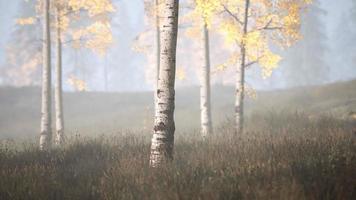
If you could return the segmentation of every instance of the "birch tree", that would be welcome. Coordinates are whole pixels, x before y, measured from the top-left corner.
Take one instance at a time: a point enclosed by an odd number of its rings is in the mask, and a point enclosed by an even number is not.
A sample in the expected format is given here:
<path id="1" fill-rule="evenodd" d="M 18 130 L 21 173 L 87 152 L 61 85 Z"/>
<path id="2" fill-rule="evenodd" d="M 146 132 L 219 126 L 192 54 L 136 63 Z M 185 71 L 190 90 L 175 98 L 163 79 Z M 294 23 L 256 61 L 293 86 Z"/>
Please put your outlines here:
<path id="1" fill-rule="evenodd" d="M 56 0 L 50 5 L 48 0 L 38 0 L 36 3 L 36 13 L 43 13 L 43 55 L 42 90 L 41 123 L 40 149 L 46 149 L 50 147 L 52 135 L 51 130 L 51 47 L 51 41 L 50 37 L 51 33 L 51 26 L 55 31 L 56 61 L 55 100 L 56 144 L 61 145 L 64 140 L 64 126 L 62 88 L 62 62 L 63 38 L 67 35 L 72 37 L 71 42 L 75 48 L 85 47 L 92 50 L 100 55 L 104 55 L 112 41 L 112 37 L 108 14 L 115 11 L 110 0 Z M 35 23 L 36 17 L 19 18 L 16 22 L 21 25 L 31 25 Z M 86 83 L 76 80 L 70 82 L 74 84 L 81 90 L 86 89 Z M 54 23 L 50 24 L 51 12 L 53 15 Z M 84 27 L 77 28 L 78 24 L 85 24 Z"/>
<path id="2" fill-rule="evenodd" d="M 159 8 L 160 4 L 159 0 L 155 0 L 155 22 L 156 48 L 156 74 L 155 87 L 155 91 L 157 91 L 158 87 L 159 74 L 160 68 L 160 45 L 161 47 L 160 40 L 160 23 Z M 157 114 L 157 110 L 158 110 L 156 106 L 158 101 L 157 92 L 154 92 L 154 102 L 155 106 L 154 111 L 155 109 L 155 115 Z"/>
<path id="3" fill-rule="evenodd" d="M 281 0 L 277 1 L 255 0 L 221 0 L 221 5 L 223 8 L 225 15 L 222 22 L 221 30 L 225 37 L 226 41 L 229 45 L 235 45 L 235 51 L 229 60 L 225 65 L 231 65 L 238 63 L 236 70 L 235 111 L 235 133 L 239 134 L 243 133 L 244 115 L 245 76 L 245 70 L 252 65 L 257 64 L 261 67 L 262 75 L 265 78 L 271 75 L 273 70 L 277 67 L 278 63 L 281 59 L 280 56 L 272 52 L 271 47 L 272 44 L 283 48 L 291 46 L 294 42 L 300 39 L 300 13 L 303 9 L 312 0 Z"/>
<path id="4" fill-rule="evenodd" d="M 204 63 L 202 64 L 200 78 L 200 101 L 201 123 L 201 133 L 203 137 L 207 137 L 206 136 L 211 134 L 212 132 L 212 128 L 211 107 L 211 100 L 210 73 L 210 60 L 209 39 L 209 32 L 206 24 L 204 24 L 203 29 L 203 41 Z"/>
<path id="5" fill-rule="evenodd" d="M 106 0 L 95 1 L 91 0 L 80 1 L 76 0 L 65 1 L 61 0 L 57 0 L 55 6 L 55 14 L 56 22 L 55 26 L 56 30 L 56 74 L 55 97 L 56 131 L 56 136 L 55 141 L 57 145 L 61 145 L 64 141 L 65 137 L 64 132 L 63 99 L 63 92 L 62 87 L 63 83 L 62 78 L 62 39 L 65 33 L 73 36 L 74 47 L 78 48 L 82 46 L 81 41 L 85 42 L 85 46 L 99 53 L 99 55 L 104 55 L 112 39 L 111 31 L 107 31 L 108 25 L 107 13 L 113 12 L 114 10 L 110 1 Z M 78 37 L 78 29 L 72 33 L 72 31 L 76 27 L 70 27 L 70 23 L 74 24 L 76 22 L 86 20 L 90 20 L 94 17 L 96 18 L 92 24 L 79 30 L 80 33 Z M 71 78 L 69 83 L 74 85 L 79 88 L 80 91 L 86 90 L 87 86 L 82 81 Z M 79 15 L 84 13 L 88 13 L 89 18 L 85 19 Z M 82 38 L 86 36 L 86 40 Z M 96 30 L 97 27 L 100 30 Z"/>
<path id="6" fill-rule="evenodd" d="M 177 41 L 178 17 L 179 0 L 166 0 L 162 8 L 162 19 L 160 25 L 160 39 L 161 43 L 160 48 L 160 66 L 157 91 L 157 101 L 156 103 L 157 113 L 155 117 L 153 135 L 151 143 L 150 164 L 151 167 L 157 167 L 168 161 L 173 159 L 174 134 L 175 130 L 174 116 L 175 82 L 176 47 Z"/>
<path id="7" fill-rule="evenodd" d="M 43 46 L 42 50 L 43 56 L 42 81 L 42 89 L 41 96 L 42 94 L 41 107 L 41 121 L 40 142 L 40 150 L 48 150 L 51 146 L 52 133 L 51 126 L 51 45 L 50 22 L 50 0 L 44 0 L 43 7 Z"/>
<path id="8" fill-rule="evenodd" d="M 56 4 L 56 42 L 56 71 L 55 92 L 55 114 L 56 132 L 56 136 L 55 141 L 56 145 L 61 145 L 64 141 L 64 126 L 63 107 L 63 103 L 62 82 L 62 37 L 61 30 L 63 25 L 62 24 L 61 15 L 63 14 L 64 6 L 60 1 L 57 1 Z"/>
<path id="9" fill-rule="evenodd" d="M 210 72 L 210 60 L 209 33 L 209 29 L 211 26 L 212 17 L 217 10 L 219 6 L 219 2 L 216 0 L 195 0 L 195 11 L 199 16 L 200 20 L 200 28 L 202 31 L 201 37 L 202 39 L 201 46 L 202 44 L 202 57 L 203 63 L 201 64 L 200 71 L 200 113 L 201 133 L 204 138 L 212 133 L 211 101 L 211 95 Z"/>
<path id="10" fill-rule="evenodd" d="M 161 4 L 160 0 L 153 0 L 155 1 L 154 8 L 155 28 L 155 41 L 156 53 L 155 51 L 156 57 L 156 68 L 155 72 L 156 72 L 155 82 L 154 91 L 157 91 L 158 87 L 158 83 L 160 66 L 160 28 L 160 23 L 159 8 L 162 3 Z M 154 107 L 155 115 L 157 114 L 157 106 L 156 108 L 157 100 L 157 92 L 154 92 L 154 101 L 155 109 Z"/>
<path id="11" fill-rule="evenodd" d="M 201 60 L 199 63 L 199 73 L 200 95 L 200 124 L 201 128 L 200 131 L 203 138 L 204 138 L 212 133 L 211 103 L 211 99 L 210 72 L 210 64 L 209 29 L 211 28 L 212 20 L 215 14 L 218 10 L 220 6 L 219 0 L 194 0 L 189 2 L 183 7 L 189 10 L 188 14 L 184 15 L 181 19 L 181 23 L 189 24 L 188 28 L 186 31 L 186 35 L 191 38 L 198 41 L 199 47 L 200 45 Z"/>

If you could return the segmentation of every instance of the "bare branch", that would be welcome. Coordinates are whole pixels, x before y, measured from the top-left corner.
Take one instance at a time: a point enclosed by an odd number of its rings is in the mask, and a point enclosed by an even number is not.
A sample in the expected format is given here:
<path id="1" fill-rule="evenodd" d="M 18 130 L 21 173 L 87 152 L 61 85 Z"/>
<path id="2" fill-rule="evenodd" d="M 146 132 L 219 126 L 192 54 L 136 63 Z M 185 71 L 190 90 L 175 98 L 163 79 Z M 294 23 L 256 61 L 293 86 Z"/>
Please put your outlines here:
<path id="1" fill-rule="evenodd" d="M 257 58 L 257 59 L 246 64 L 245 65 L 245 66 L 243 67 L 248 68 L 253 65 L 259 62 L 259 60 L 264 56 L 261 56 Z"/>
<path id="2" fill-rule="evenodd" d="M 270 26 L 273 20 L 272 17 L 266 24 L 266 25 L 260 28 L 256 29 L 256 30 L 260 31 L 261 30 L 278 30 L 283 29 L 283 27 L 275 26 Z"/>
<path id="3" fill-rule="evenodd" d="M 240 24 L 243 25 L 243 22 L 234 14 L 224 5 L 222 5 L 225 11 L 234 19 Z"/>
<path id="4" fill-rule="evenodd" d="M 250 62 L 246 64 L 245 63 L 245 68 L 248 68 L 253 65 L 259 62 L 257 61 L 259 60 L 255 60 L 255 61 Z"/>
<path id="5" fill-rule="evenodd" d="M 80 41 L 81 42 L 89 40 L 88 38 L 84 39 L 85 38 L 80 38 L 76 40 L 70 39 L 72 40 L 68 40 L 64 42 L 61 43 L 63 44 L 67 44 L 73 42 Z"/>

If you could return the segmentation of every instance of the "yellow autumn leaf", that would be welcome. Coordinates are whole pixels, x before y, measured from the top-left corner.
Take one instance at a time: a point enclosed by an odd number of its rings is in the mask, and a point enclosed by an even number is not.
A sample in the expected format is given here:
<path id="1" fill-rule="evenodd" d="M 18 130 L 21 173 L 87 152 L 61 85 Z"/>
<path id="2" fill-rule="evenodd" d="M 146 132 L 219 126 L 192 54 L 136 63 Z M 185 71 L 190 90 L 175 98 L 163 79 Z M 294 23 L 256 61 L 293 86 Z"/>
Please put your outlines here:
<path id="1" fill-rule="evenodd" d="M 76 91 L 87 91 L 88 89 L 87 84 L 84 80 L 80 79 L 77 77 L 73 75 L 70 75 L 67 81 L 69 85 L 70 84 Z"/>
<path id="2" fill-rule="evenodd" d="M 16 24 L 23 25 L 31 25 L 35 23 L 35 18 L 33 17 L 29 17 L 27 18 L 20 18 L 16 19 Z"/>

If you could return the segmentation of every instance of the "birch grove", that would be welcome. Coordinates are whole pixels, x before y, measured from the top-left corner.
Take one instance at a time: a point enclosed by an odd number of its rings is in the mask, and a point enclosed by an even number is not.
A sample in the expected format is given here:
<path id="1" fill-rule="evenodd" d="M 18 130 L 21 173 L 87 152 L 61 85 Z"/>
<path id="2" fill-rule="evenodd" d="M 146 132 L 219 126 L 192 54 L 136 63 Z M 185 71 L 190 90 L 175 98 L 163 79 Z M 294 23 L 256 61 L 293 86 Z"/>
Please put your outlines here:
<path id="1" fill-rule="evenodd" d="M 55 117 L 56 133 L 55 142 L 59 147 L 64 141 L 64 123 L 63 104 L 62 57 L 62 48 L 64 34 L 68 29 L 70 25 L 70 21 L 82 20 L 80 13 L 84 11 L 88 14 L 89 19 L 94 22 L 83 28 L 80 28 L 75 31 L 72 30 L 73 44 L 78 47 L 84 45 L 100 55 L 104 55 L 112 41 L 112 36 L 109 23 L 106 15 L 115 10 L 109 0 L 102 0 L 98 1 L 88 0 L 80 2 L 76 0 L 65 1 L 59 0 L 55 1 L 51 7 L 49 0 L 44 0 L 44 2 L 38 1 L 39 5 L 43 4 L 43 13 L 44 17 L 43 24 L 43 61 L 42 84 L 41 124 L 40 143 L 40 149 L 45 150 L 50 148 L 52 139 L 51 120 L 51 42 L 50 31 L 51 25 L 50 20 L 51 12 L 50 8 L 53 7 L 55 21 L 54 25 L 56 34 L 55 45 L 56 43 L 56 62 L 55 99 Z M 70 13 L 73 14 L 72 18 L 69 17 Z M 84 44 L 80 44 L 81 40 L 85 42 Z"/>
<path id="2" fill-rule="evenodd" d="M 160 66 L 157 91 L 157 98 L 156 107 L 157 109 L 154 124 L 154 129 L 151 143 L 150 164 L 151 167 L 160 167 L 163 163 L 173 159 L 174 132 L 175 132 L 174 114 L 175 102 L 175 85 L 176 53 L 178 21 L 178 16 L 179 0 L 166 0 L 161 10 L 162 16 L 160 26 L 160 39 L 161 43 L 160 50 Z"/>
<path id="3" fill-rule="evenodd" d="M 273 2 L 262 0 L 194 0 L 193 10 L 190 14 L 190 23 L 195 29 L 193 38 L 200 42 L 202 61 L 199 65 L 200 103 L 200 132 L 204 139 L 213 132 L 211 108 L 211 73 L 209 35 L 214 19 L 218 22 L 214 24 L 213 28 L 217 29 L 216 24 L 220 24 L 218 29 L 232 50 L 232 55 L 222 66 L 233 66 L 236 72 L 235 85 L 235 100 L 234 107 L 235 135 L 244 133 L 244 99 L 248 89 L 245 85 L 245 79 L 246 70 L 254 65 L 259 65 L 264 79 L 271 75 L 281 59 L 272 49 L 289 47 L 301 38 L 300 31 L 300 23 L 301 13 L 312 0 L 284 0 Z M 43 24 L 43 49 L 42 88 L 40 146 L 41 151 L 50 148 L 52 139 L 51 116 L 51 29 L 55 34 L 55 86 L 54 90 L 55 104 L 55 143 L 59 146 L 63 144 L 65 138 L 63 104 L 63 72 L 62 59 L 64 39 L 70 37 L 73 49 L 87 48 L 102 56 L 105 56 L 104 75 L 105 90 L 107 90 L 108 78 L 106 53 L 113 40 L 110 22 L 110 13 L 115 11 L 111 0 L 72 0 L 66 1 L 58 0 L 50 5 L 50 0 L 40 0 L 36 2 L 42 6 Z M 174 119 L 175 97 L 175 79 L 185 79 L 185 71 L 176 70 L 176 54 L 178 23 L 178 0 L 155 1 L 145 1 L 146 9 L 154 25 L 155 45 L 150 39 L 150 46 L 156 46 L 155 51 L 151 55 L 156 54 L 154 97 L 154 128 L 151 147 L 150 164 L 154 168 L 162 163 L 173 158 L 173 150 L 175 126 Z M 71 74 L 68 79 L 70 84 L 79 91 L 87 90 L 87 83 Z M 34 18 L 26 18 L 19 20 L 20 24 L 34 24 Z M 54 19 L 52 25 L 50 19 Z"/>

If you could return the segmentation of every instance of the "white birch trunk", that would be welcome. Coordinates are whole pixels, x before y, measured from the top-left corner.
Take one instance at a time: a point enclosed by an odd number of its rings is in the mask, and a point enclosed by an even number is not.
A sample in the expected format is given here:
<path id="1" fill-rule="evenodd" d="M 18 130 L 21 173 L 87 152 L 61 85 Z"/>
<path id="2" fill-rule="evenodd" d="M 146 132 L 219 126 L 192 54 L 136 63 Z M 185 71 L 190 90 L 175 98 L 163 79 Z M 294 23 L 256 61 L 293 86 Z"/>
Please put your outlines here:
<path id="1" fill-rule="evenodd" d="M 52 136 L 51 123 L 51 53 L 50 27 L 49 10 L 50 6 L 49 4 L 49 0 L 44 0 L 43 19 L 44 17 L 43 24 L 43 46 L 42 50 L 43 54 L 42 85 L 42 89 L 41 96 L 42 94 L 41 111 L 41 120 L 40 141 L 40 150 L 48 150 L 51 145 Z"/>
<path id="2" fill-rule="evenodd" d="M 240 51 L 241 55 L 241 61 L 240 65 L 237 70 L 236 87 L 236 91 L 235 96 L 236 94 L 235 105 L 235 135 L 244 133 L 243 132 L 244 118 L 244 90 L 245 74 L 246 52 L 245 44 L 244 41 L 241 41 L 241 47 Z M 249 0 L 245 0 L 245 8 L 243 26 L 243 36 L 246 36 L 247 33 L 248 21 Z"/>
<path id="3" fill-rule="evenodd" d="M 60 20 L 60 15 L 59 8 L 57 8 L 56 19 L 56 54 L 57 52 L 56 61 L 56 72 L 55 93 L 55 112 L 56 132 L 56 136 L 55 141 L 56 145 L 61 146 L 64 142 L 64 120 L 63 113 L 62 82 L 62 43 L 61 39 Z"/>
<path id="4" fill-rule="evenodd" d="M 210 60 L 209 39 L 209 33 L 206 24 L 203 27 L 203 57 L 204 63 L 201 68 L 200 81 L 200 100 L 201 122 L 201 133 L 204 138 L 212 133 L 212 126 L 211 111 L 210 90 Z"/>
<path id="5" fill-rule="evenodd" d="M 160 30 L 159 25 L 160 27 L 159 18 L 159 0 L 155 0 L 155 20 L 156 44 L 156 73 L 154 89 L 154 114 L 156 117 L 157 111 L 157 106 L 156 108 L 157 102 L 157 94 L 158 84 L 160 65 Z"/>
<path id="6" fill-rule="evenodd" d="M 154 131 L 151 143 L 150 166 L 153 167 L 158 167 L 163 163 L 173 159 L 174 131 L 175 131 L 174 116 L 174 108 L 175 92 L 174 88 L 175 84 L 176 52 L 177 37 L 179 0 L 166 0 L 163 10 L 163 16 L 160 27 L 160 39 L 161 43 L 160 52 L 160 65 L 157 94 L 157 101 L 156 105 L 157 111 L 154 123 Z"/>

